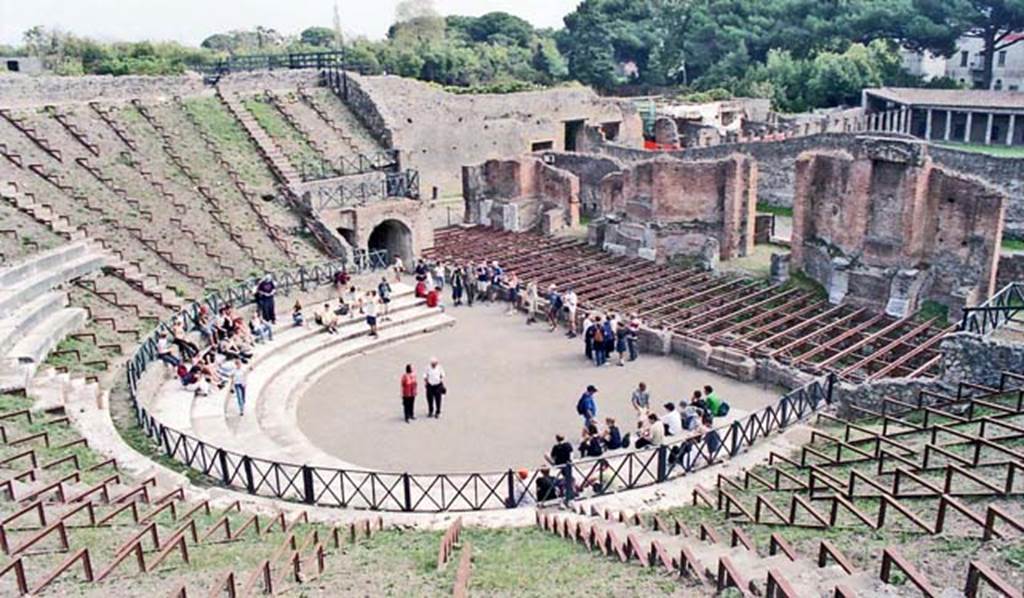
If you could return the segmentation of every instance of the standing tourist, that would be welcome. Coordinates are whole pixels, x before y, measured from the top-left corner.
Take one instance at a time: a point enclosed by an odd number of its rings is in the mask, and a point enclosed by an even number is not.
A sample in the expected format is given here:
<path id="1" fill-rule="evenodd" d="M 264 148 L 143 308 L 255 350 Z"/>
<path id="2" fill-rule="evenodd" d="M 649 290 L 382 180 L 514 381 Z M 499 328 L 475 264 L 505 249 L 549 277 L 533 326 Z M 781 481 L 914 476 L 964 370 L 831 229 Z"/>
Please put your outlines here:
<path id="1" fill-rule="evenodd" d="M 550 327 L 549 332 L 553 332 L 557 328 L 559 315 L 563 306 L 563 298 L 558 292 L 555 284 L 551 284 L 548 289 L 547 299 L 549 304 L 547 316 Z"/>
<path id="2" fill-rule="evenodd" d="M 401 378 L 400 385 L 405 423 L 409 423 L 411 420 L 415 420 L 414 411 L 414 405 L 417 394 L 417 380 L 411 364 L 405 365 L 405 372 Z"/>
<path id="3" fill-rule="evenodd" d="M 466 286 L 466 301 L 468 307 L 472 307 L 477 297 L 478 289 L 478 282 L 474 272 L 471 266 L 468 263 L 463 269 L 463 275 Z"/>
<path id="4" fill-rule="evenodd" d="M 613 313 L 607 317 L 603 322 L 602 328 L 603 336 L 603 360 L 601 365 L 604 365 L 614 351 L 616 346 L 616 338 L 614 320 L 615 317 Z"/>
<path id="5" fill-rule="evenodd" d="M 244 409 L 246 401 L 246 374 L 241 360 L 236 358 L 234 364 L 234 368 L 231 376 L 233 388 L 239 410 L 239 415 L 244 417 Z"/>
<path id="6" fill-rule="evenodd" d="M 276 315 L 275 302 L 276 286 L 273 281 L 272 276 L 267 274 L 256 287 L 256 298 L 261 317 L 272 325 L 276 323 Z"/>
<path id="7" fill-rule="evenodd" d="M 426 387 L 426 394 L 428 405 L 428 417 L 440 418 L 441 413 L 442 403 L 442 399 L 447 390 L 445 385 L 446 377 L 445 372 L 443 368 L 436 357 L 432 357 L 429 365 L 424 376 Z"/>
<path id="8" fill-rule="evenodd" d="M 458 306 L 462 304 L 462 294 L 463 296 L 465 282 L 462 268 L 456 264 L 453 269 L 451 276 L 452 297 L 453 305 Z"/>
<path id="9" fill-rule="evenodd" d="M 378 324 L 377 320 L 378 308 L 378 303 L 376 295 L 376 291 L 369 291 L 363 310 L 365 314 L 366 322 L 369 327 L 369 335 L 373 337 L 378 337 Z"/>
<path id="10" fill-rule="evenodd" d="M 539 304 L 539 295 L 536 281 L 531 280 L 527 285 L 526 291 L 527 309 L 527 318 L 526 323 L 529 325 L 536 322 L 536 315 Z"/>
<path id="11" fill-rule="evenodd" d="M 606 360 L 605 347 L 604 328 L 601 316 L 599 315 L 594 317 L 593 326 L 593 331 L 591 335 L 591 339 L 593 359 L 596 366 L 603 366 Z"/>
<path id="12" fill-rule="evenodd" d="M 624 360 L 627 350 L 629 331 L 627 324 L 623 321 L 619 320 L 616 327 L 615 334 L 615 347 L 618 354 L 618 366 L 624 366 L 625 364 Z"/>
<path id="13" fill-rule="evenodd" d="M 639 335 L 642 323 L 637 313 L 630 314 L 629 326 L 629 333 L 627 337 L 627 346 L 629 354 L 629 361 L 635 361 L 638 357 L 638 351 Z"/>
<path id="14" fill-rule="evenodd" d="M 395 256 L 393 262 L 392 269 L 394 273 L 396 282 L 401 282 L 401 275 L 404 270 L 404 264 L 400 256 Z"/>
<path id="15" fill-rule="evenodd" d="M 566 292 L 563 298 L 563 302 L 567 312 L 569 329 L 566 335 L 570 338 L 573 338 L 577 336 L 576 320 L 578 305 L 578 296 L 571 286 Z"/>
<path id="16" fill-rule="evenodd" d="M 649 410 L 650 396 L 645 382 L 640 382 L 637 387 L 633 392 L 631 398 L 631 403 L 639 418 L 641 419 L 645 417 Z"/>
<path id="17" fill-rule="evenodd" d="M 377 288 L 378 292 L 383 308 L 382 320 L 386 321 L 389 320 L 389 306 L 391 299 L 391 294 L 392 290 L 385 276 L 382 276 L 381 280 Z"/>
<path id="18" fill-rule="evenodd" d="M 585 354 L 587 360 L 590 361 L 594 359 L 593 352 L 594 344 L 593 340 L 595 331 L 595 324 L 594 320 L 595 316 L 589 313 L 585 317 L 582 326 Z"/>
<path id="19" fill-rule="evenodd" d="M 508 289 L 509 310 L 508 310 L 506 315 L 513 315 L 521 306 L 521 299 L 519 286 L 519 280 L 515 272 L 510 272 L 503 283 Z"/>
<path id="20" fill-rule="evenodd" d="M 597 406 L 595 398 L 598 390 L 594 385 L 588 385 L 585 392 L 580 397 L 576 405 L 577 412 L 584 420 L 584 426 L 590 426 L 597 414 Z"/>

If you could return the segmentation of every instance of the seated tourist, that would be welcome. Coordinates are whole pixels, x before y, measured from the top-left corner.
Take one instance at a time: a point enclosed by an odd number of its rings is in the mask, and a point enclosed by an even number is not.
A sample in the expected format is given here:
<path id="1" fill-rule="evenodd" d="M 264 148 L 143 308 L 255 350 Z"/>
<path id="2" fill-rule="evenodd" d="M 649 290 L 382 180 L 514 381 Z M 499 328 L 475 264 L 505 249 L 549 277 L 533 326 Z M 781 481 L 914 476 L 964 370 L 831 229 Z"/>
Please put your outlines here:
<path id="1" fill-rule="evenodd" d="M 514 498 L 514 504 L 508 506 L 513 507 L 532 506 L 536 503 L 530 492 L 527 480 L 530 472 L 526 469 L 519 469 L 516 473 L 515 479 Z"/>
<path id="2" fill-rule="evenodd" d="M 302 327 L 304 324 L 303 308 L 300 301 L 296 300 L 295 304 L 293 305 L 292 316 L 293 327 Z"/>
<path id="3" fill-rule="evenodd" d="M 649 423 L 641 428 L 640 436 L 637 440 L 636 444 L 636 448 L 655 447 L 661 446 L 664 442 L 664 437 L 665 429 L 663 424 L 655 413 L 649 413 L 647 419 Z"/>
<path id="4" fill-rule="evenodd" d="M 317 323 L 323 327 L 324 331 L 330 334 L 336 334 L 338 330 L 338 317 L 330 307 L 330 304 L 326 303 L 323 306 L 322 310 L 318 311 L 315 316 Z"/>
<path id="5" fill-rule="evenodd" d="M 581 456 L 581 458 L 598 457 L 603 454 L 603 444 L 597 430 L 596 426 L 592 424 L 584 431 L 579 448 Z"/>
<path id="6" fill-rule="evenodd" d="M 183 360 L 189 360 L 199 352 L 199 348 L 187 338 L 183 316 L 179 316 L 174 319 L 174 323 L 172 329 L 172 341 L 177 348 Z"/>
<path id="7" fill-rule="evenodd" d="M 435 287 L 426 294 L 426 306 L 429 308 L 435 308 L 439 306 L 440 302 L 440 293 L 441 289 L 439 287 Z"/>
<path id="8" fill-rule="evenodd" d="M 716 394 L 711 386 L 706 385 L 704 388 L 704 398 L 707 410 L 709 411 L 712 416 L 720 416 L 719 412 L 722 401 Z"/>
<path id="9" fill-rule="evenodd" d="M 681 401 L 680 404 L 682 422 L 684 431 L 694 431 L 700 426 L 700 413 L 698 409 L 685 401 Z"/>
<path id="10" fill-rule="evenodd" d="M 695 390 L 691 399 L 690 404 L 699 412 L 703 412 L 707 407 L 702 394 L 701 390 Z"/>
<path id="11" fill-rule="evenodd" d="M 550 460 L 552 464 L 558 466 L 571 462 L 573 450 L 572 444 L 566 441 L 564 436 L 557 434 L 555 437 L 556 442 L 553 446 L 550 452 Z"/>
<path id="12" fill-rule="evenodd" d="M 233 377 L 235 369 L 235 362 L 233 358 L 228 358 L 223 355 L 218 355 L 217 360 L 216 373 L 218 381 L 218 387 L 223 388 L 229 380 Z"/>
<path id="13" fill-rule="evenodd" d="M 157 358 L 172 368 L 176 368 L 181 362 L 179 358 L 173 354 L 170 341 L 167 336 L 167 332 L 161 331 L 158 334 L 156 351 L 157 349 Z"/>
<path id="14" fill-rule="evenodd" d="M 536 498 L 537 502 L 543 502 L 555 499 L 559 496 L 559 483 L 550 473 L 550 469 L 545 466 L 540 469 L 535 483 L 536 489 Z"/>
<path id="15" fill-rule="evenodd" d="M 614 418 L 605 418 L 605 423 L 606 427 L 602 437 L 606 450 L 616 450 L 622 448 L 628 447 L 628 444 L 624 444 L 624 440 Z"/>
<path id="16" fill-rule="evenodd" d="M 219 341 L 213 319 L 211 318 L 205 305 L 202 305 L 200 309 L 196 325 L 202 337 L 209 347 L 216 345 Z"/>
<path id="17" fill-rule="evenodd" d="M 254 313 L 249 322 L 249 329 L 255 342 L 260 343 L 273 340 L 273 334 L 272 327 L 260 317 L 258 313 Z"/>
<path id="18" fill-rule="evenodd" d="M 663 405 L 667 412 L 662 417 L 662 421 L 665 427 L 666 434 L 670 436 L 676 436 L 681 434 L 683 430 L 681 416 L 674 403 L 669 402 Z"/>
<path id="19" fill-rule="evenodd" d="M 201 375 L 198 379 L 194 391 L 194 397 L 197 398 L 203 396 L 209 396 L 210 390 L 210 381 L 205 375 Z"/>
<path id="20" fill-rule="evenodd" d="M 583 486 L 590 486 L 593 490 L 595 494 L 602 494 L 613 491 L 619 487 L 619 482 L 614 470 L 606 459 L 601 459 L 598 463 L 596 474 L 593 478 L 589 478 L 584 482 Z"/>

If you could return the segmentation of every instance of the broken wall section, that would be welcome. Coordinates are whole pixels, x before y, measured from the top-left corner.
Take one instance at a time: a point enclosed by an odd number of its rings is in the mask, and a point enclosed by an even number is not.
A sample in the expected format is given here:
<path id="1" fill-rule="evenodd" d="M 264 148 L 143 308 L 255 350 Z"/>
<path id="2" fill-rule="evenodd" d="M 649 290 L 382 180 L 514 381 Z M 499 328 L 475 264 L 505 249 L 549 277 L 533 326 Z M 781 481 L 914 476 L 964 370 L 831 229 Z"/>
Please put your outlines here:
<path id="1" fill-rule="evenodd" d="M 810 151 L 797 158 L 791 264 L 828 288 L 830 302 L 846 302 L 884 310 L 892 316 L 904 317 L 918 310 L 925 301 L 931 300 L 948 307 L 951 318 L 957 318 L 963 306 L 976 304 L 987 298 L 994 288 L 1005 201 L 1003 193 L 975 178 L 934 165 L 923 143 L 877 138 L 863 138 L 857 145 L 842 151 Z"/>
<path id="2" fill-rule="evenodd" d="M 489 160 L 481 164 L 462 167 L 463 196 L 465 204 L 464 222 L 494 227 L 503 230 L 518 232 L 540 228 L 545 233 L 550 234 L 568 227 L 577 227 L 580 222 L 580 182 L 578 177 L 570 172 L 547 164 L 540 157 L 525 156 L 516 159 Z"/>
<path id="3" fill-rule="evenodd" d="M 753 249 L 757 193 L 757 163 L 746 156 L 738 154 L 719 161 L 683 161 L 663 156 L 650 161 L 634 164 L 619 172 L 607 175 L 601 182 L 602 210 L 604 217 L 593 224 L 592 238 L 610 250 L 660 261 L 681 257 L 698 258 L 711 268 L 718 259 L 729 260 L 748 255 Z"/>

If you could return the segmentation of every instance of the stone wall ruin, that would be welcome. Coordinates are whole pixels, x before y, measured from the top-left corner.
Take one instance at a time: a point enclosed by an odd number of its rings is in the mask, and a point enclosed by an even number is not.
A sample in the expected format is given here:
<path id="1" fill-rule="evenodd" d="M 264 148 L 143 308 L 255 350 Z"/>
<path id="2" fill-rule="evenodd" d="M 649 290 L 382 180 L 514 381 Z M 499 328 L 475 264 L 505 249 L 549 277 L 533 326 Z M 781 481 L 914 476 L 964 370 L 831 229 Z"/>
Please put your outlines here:
<path id="1" fill-rule="evenodd" d="M 945 305 L 954 319 L 962 307 L 982 302 L 994 289 L 1006 195 L 979 180 L 933 164 L 924 143 L 866 137 L 856 146 L 844 151 L 809 151 L 797 158 L 792 243 L 792 265 L 826 287 L 832 303 L 846 302 L 883 309 L 892 316 L 903 317 L 917 310 L 926 299 Z"/>
<path id="2" fill-rule="evenodd" d="M 489 226 L 510 231 L 525 231 L 540 227 L 545 233 L 553 233 L 567 226 L 574 227 L 579 226 L 580 206 L 580 180 L 572 173 L 547 164 L 539 157 L 525 156 L 519 159 L 501 160 L 489 160 L 481 164 L 463 167 L 462 174 L 465 213 L 464 222 Z"/>

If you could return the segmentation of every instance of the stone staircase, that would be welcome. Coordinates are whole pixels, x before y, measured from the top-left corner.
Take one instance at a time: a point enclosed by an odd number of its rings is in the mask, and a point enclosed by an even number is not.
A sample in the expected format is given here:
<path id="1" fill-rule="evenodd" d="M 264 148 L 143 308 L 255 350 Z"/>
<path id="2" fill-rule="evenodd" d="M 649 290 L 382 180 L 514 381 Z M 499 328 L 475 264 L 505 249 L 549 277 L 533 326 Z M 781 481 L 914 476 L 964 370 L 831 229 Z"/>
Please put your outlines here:
<path id="1" fill-rule="evenodd" d="M 427 308 L 406 285 L 396 285 L 389 319 L 380 321 L 378 338 L 369 337 L 364 319 L 357 314 L 344 320 L 337 335 L 328 335 L 315 328 L 281 326 L 275 333 L 274 341 L 256 346 L 257 353 L 248 365 L 246 415 L 239 416 L 232 389 L 228 387 L 212 392 L 210 396 L 194 398 L 191 391 L 183 388 L 177 379 L 165 380 L 146 405 L 152 415 L 164 425 L 218 447 L 246 455 L 283 462 L 314 464 L 320 466 L 349 467 L 353 466 L 324 453 L 310 443 L 298 429 L 296 411 L 302 386 L 312 381 L 317 374 L 343 360 L 452 325 L 455 319 L 436 309 Z"/>
<path id="2" fill-rule="evenodd" d="M 602 514 L 541 512 L 537 516 L 537 526 L 624 562 L 649 567 L 663 568 L 672 574 L 688 577 L 693 584 L 690 595 L 713 595 L 730 588 L 742 596 L 834 596 L 903 596 L 912 594 L 882 583 L 873 573 L 857 571 L 844 556 L 824 542 L 826 558 L 811 559 L 800 557 L 779 536 L 774 536 L 766 554 L 760 554 L 749 538 L 737 529 L 727 536 L 701 523 L 695 532 L 678 523 L 670 526 L 656 516 L 649 527 L 639 515 L 607 511 Z"/>
<path id="3" fill-rule="evenodd" d="M 67 308 L 67 295 L 54 289 L 103 267 L 107 260 L 105 254 L 90 242 L 82 240 L 63 245 L 55 249 L 37 254 L 19 264 L 0 270 L 0 391 L 23 390 L 41 362 L 64 337 L 79 329 L 86 322 L 86 313 L 83 309 Z"/>
<path id="4" fill-rule="evenodd" d="M 275 175 L 285 186 L 290 192 L 294 186 L 301 184 L 301 177 L 278 145 L 264 130 L 249 111 L 245 107 L 237 95 L 218 86 L 217 91 L 217 96 L 243 127 L 250 138 L 256 145 L 260 153 L 270 166 Z"/>

